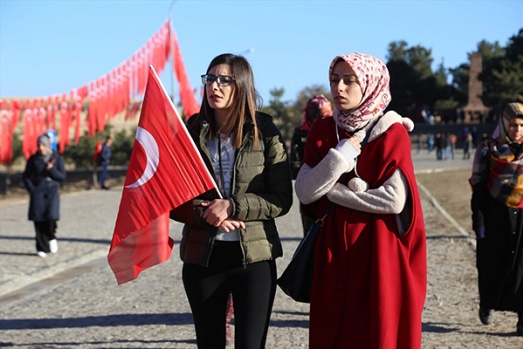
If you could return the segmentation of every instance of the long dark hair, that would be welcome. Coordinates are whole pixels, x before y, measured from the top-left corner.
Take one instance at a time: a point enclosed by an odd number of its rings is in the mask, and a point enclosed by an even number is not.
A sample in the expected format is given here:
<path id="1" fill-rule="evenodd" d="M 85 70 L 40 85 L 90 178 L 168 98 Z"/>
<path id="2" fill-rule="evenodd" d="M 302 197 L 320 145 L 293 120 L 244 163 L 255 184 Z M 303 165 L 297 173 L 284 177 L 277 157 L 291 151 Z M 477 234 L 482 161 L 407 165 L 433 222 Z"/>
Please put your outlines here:
<path id="1" fill-rule="evenodd" d="M 234 78 L 235 89 L 230 109 L 225 123 L 222 128 L 218 131 L 214 115 L 214 109 L 211 108 L 207 100 L 207 89 L 204 88 L 204 92 L 199 117 L 199 123 L 203 120 L 208 121 L 211 126 L 211 130 L 209 134 L 209 138 L 215 137 L 218 132 L 228 135 L 233 134 L 233 143 L 235 150 L 240 147 L 243 136 L 243 127 L 247 120 L 253 123 L 256 131 L 254 133 L 254 146 L 257 147 L 259 142 L 259 134 L 255 114 L 257 107 L 257 101 L 261 100 L 255 89 L 254 80 L 252 69 L 249 63 L 243 56 L 226 53 L 214 58 L 210 63 L 206 73 L 207 73 L 215 66 L 222 64 L 228 65 Z"/>

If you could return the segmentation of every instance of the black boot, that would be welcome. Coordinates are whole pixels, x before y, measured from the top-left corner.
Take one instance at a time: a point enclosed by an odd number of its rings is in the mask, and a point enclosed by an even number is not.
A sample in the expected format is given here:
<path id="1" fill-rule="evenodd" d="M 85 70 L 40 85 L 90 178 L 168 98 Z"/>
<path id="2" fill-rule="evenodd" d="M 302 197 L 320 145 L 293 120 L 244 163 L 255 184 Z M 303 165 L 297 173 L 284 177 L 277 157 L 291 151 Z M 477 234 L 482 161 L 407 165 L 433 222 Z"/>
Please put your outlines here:
<path id="1" fill-rule="evenodd" d="M 492 309 L 488 309 L 480 308 L 479 311 L 479 317 L 481 322 L 485 325 L 489 325 L 492 321 L 493 310 Z"/>
<path id="2" fill-rule="evenodd" d="M 519 312 L 518 315 L 517 331 L 516 331 L 518 336 L 523 336 L 523 312 Z"/>

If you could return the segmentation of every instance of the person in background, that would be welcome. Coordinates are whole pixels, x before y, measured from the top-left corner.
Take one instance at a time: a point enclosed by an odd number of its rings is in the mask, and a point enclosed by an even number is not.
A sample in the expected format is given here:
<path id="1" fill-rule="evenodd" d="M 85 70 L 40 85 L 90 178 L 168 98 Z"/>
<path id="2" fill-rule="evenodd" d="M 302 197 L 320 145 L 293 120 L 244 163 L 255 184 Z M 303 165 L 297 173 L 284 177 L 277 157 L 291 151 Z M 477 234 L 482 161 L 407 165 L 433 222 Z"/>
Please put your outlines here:
<path id="1" fill-rule="evenodd" d="M 450 159 L 454 160 L 455 154 L 456 144 L 457 140 L 457 136 L 456 135 L 452 133 L 448 133 L 448 137 L 447 152 L 447 159 Z"/>
<path id="2" fill-rule="evenodd" d="M 434 134 L 429 134 L 427 138 L 427 144 L 428 154 L 429 154 L 434 150 L 435 144 L 435 139 Z"/>
<path id="3" fill-rule="evenodd" d="M 332 116 L 332 106 L 329 100 L 321 93 L 310 98 L 307 103 L 303 113 L 301 125 L 295 128 L 291 142 L 291 166 L 293 179 L 295 179 L 303 162 L 303 158 L 305 149 L 305 145 L 307 137 L 313 123 L 322 118 Z M 305 235 L 314 222 L 308 219 L 305 215 L 301 214 L 303 233 Z"/>
<path id="4" fill-rule="evenodd" d="M 295 179 L 302 164 L 305 147 L 306 139 L 313 123 L 317 120 L 326 117 L 332 116 L 332 103 L 322 94 L 318 94 L 309 99 L 303 111 L 301 124 L 295 128 L 291 142 L 291 164 L 293 179 Z"/>
<path id="5" fill-rule="evenodd" d="M 466 160 L 470 159 L 470 153 L 474 146 L 473 141 L 473 139 L 471 133 L 466 133 L 464 140 L 463 147 L 463 159 L 467 159 Z"/>
<path id="6" fill-rule="evenodd" d="M 450 148 L 449 134 L 447 133 L 442 133 L 441 138 L 442 158 L 444 160 L 449 160 L 451 155 Z"/>
<path id="7" fill-rule="evenodd" d="M 47 257 L 47 253 L 55 253 L 59 250 L 56 237 L 57 223 L 60 217 L 60 197 L 59 195 L 60 183 L 66 179 L 66 173 L 62 157 L 57 153 L 52 150 L 51 141 L 50 137 L 46 134 L 41 134 L 37 140 L 38 150 L 28 160 L 23 175 L 23 182 L 30 196 L 28 219 L 34 222 L 36 237 L 36 254 L 41 257 Z"/>
<path id="8" fill-rule="evenodd" d="M 180 255 L 183 262 L 182 278 L 194 320 L 198 348 L 224 349 L 226 342 L 226 308 L 231 294 L 234 301 L 235 332 L 234 343 L 236 348 L 264 348 L 275 294 L 277 273 L 275 259 L 283 255 L 282 246 L 274 219 L 285 214 L 291 209 L 293 198 L 291 172 L 286 148 L 281 133 L 274 124 L 270 115 L 256 111 L 257 97 L 251 65 L 242 55 L 222 54 L 213 59 L 202 79 L 205 88 L 200 112 L 190 117 L 188 121 L 188 129 L 219 189 L 219 193 L 213 190 L 198 197 L 171 211 L 171 218 L 184 224 L 180 250 Z"/>
<path id="9" fill-rule="evenodd" d="M 446 147 L 446 145 L 444 145 L 443 139 L 443 137 L 441 133 L 437 133 L 435 137 L 435 141 L 434 146 L 436 150 L 436 156 L 437 160 L 442 160 L 443 158 L 443 156 L 444 146 Z"/>
<path id="10" fill-rule="evenodd" d="M 332 118 L 325 118 L 314 123 L 307 139 L 304 161 L 295 183 L 296 194 L 309 217 L 316 219 L 322 217 L 330 206 L 316 243 L 312 291 L 310 304 L 309 349 L 344 348 L 388 349 L 393 348 L 412 349 L 421 347 L 422 314 L 426 293 L 426 243 L 424 222 L 411 155 L 411 145 L 408 133 L 414 126 L 412 121 L 392 111 L 383 113 L 391 99 L 389 85 L 390 78 L 386 65 L 377 58 L 367 54 L 354 53 L 334 57 L 329 70 L 330 87 L 335 107 Z"/>
<path id="11" fill-rule="evenodd" d="M 488 138 L 477 146 L 473 162 L 472 174 L 469 180 L 473 190 L 471 199 L 472 219 L 472 226 L 477 238 L 476 257 L 476 264 L 478 272 L 479 305 L 479 319 L 485 325 L 491 324 L 494 310 L 511 311 L 518 313 L 516 332 L 519 336 L 523 336 L 523 103 L 510 103 L 503 108 L 498 125 L 490 139 Z"/>
<path id="12" fill-rule="evenodd" d="M 423 136 L 421 133 L 419 136 L 418 134 L 417 143 L 417 154 L 420 154 L 423 148 Z"/>
<path id="13" fill-rule="evenodd" d="M 112 159 L 112 153 L 111 148 L 112 140 L 111 136 L 107 136 L 103 145 L 102 150 L 100 154 L 100 163 L 102 167 L 100 175 L 100 185 L 101 189 L 106 190 L 110 189 L 106 185 L 106 181 L 108 174 L 108 167 Z"/>

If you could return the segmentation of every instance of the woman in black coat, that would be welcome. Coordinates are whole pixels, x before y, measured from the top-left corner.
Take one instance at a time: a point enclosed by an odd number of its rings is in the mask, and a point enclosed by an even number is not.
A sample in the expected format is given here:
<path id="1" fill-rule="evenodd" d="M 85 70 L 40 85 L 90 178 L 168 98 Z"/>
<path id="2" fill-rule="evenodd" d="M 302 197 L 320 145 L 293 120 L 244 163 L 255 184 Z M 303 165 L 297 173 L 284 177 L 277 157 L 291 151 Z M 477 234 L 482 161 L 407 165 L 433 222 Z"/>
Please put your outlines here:
<path id="1" fill-rule="evenodd" d="M 477 264 L 480 308 L 479 315 L 481 322 L 486 325 L 491 323 L 494 310 L 511 311 L 518 313 L 517 334 L 523 337 L 523 140 L 523 103 L 510 103 L 504 107 L 499 119 L 499 123 L 491 139 L 484 140 L 476 149 L 470 181 L 473 191 L 471 202 L 473 229 L 477 238 Z"/>
<path id="2" fill-rule="evenodd" d="M 59 206 L 60 202 L 59 191 L 60 184 L 66 177 L 66 173 L 62 157 L 57 153 L 52 150 L 50 137 L 46 134 L 43 134 L 37 138 L 38 151 L 29 158 L 23 176 L 23 182 L 30 195 L 30 202 L 29 206 L 28 219 L 34 222 L 36 237 L 36 245 L 37 255 L 41 257 L 46 257 L 48 252 L 56 253 L 58 249 L 57 242 L 55 235 L 57 226 L 56 222 L 59 220 Z"/>

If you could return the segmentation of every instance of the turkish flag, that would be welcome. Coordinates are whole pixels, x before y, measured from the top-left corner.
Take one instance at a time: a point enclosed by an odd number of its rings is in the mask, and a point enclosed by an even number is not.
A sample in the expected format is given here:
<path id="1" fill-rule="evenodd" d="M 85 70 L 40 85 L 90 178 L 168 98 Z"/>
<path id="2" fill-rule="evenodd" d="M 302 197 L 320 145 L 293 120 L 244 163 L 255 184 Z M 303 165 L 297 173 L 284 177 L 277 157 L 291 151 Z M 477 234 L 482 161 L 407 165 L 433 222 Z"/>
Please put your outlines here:
<path id="1" fill-rule="evenodd" d="M 173 241 L 169 235 L 169 212 L 176 207 L 207 191 L 217 188 L 182 120 L 161 83 L 153 67 L 150 66 L 143 104 L 123 191 L 108 258 L 108 262 L 119 284 L 134 280 L 141 271 L 168 260 L 172 251 Z"/>

